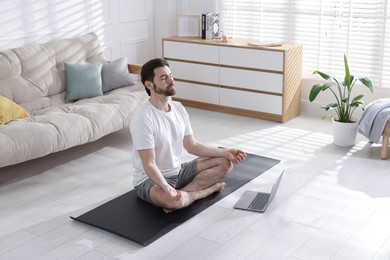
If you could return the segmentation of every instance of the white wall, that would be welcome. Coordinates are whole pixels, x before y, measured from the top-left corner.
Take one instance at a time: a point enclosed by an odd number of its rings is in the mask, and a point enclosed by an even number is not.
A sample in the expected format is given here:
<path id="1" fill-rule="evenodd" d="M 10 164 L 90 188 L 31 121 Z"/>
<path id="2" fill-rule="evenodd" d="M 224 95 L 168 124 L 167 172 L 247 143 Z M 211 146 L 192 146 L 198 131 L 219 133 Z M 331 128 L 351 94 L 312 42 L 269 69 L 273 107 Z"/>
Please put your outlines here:
<path id="1" fill-rule="evenodd" d="M 103 44 L 106 49 L 104 54 L 111 60 L 121 57 L 128 57 L 128 62 L 142 64 L 154 56 L 154 47 L 153 43 L 154 35 L 153 0 L 92 0 L 95 1 L 99 1 L 103 3 L 104 16 L 104 31 Z"/>
<path id="2" fill-rule="evenodd" d="M 202 13 L 209 12 L 216 10 L 216 4 L 217 0 L 159 0 L 154 2 L 155 17 L 155 39 L 154 43 L 155 47 L 155 57 L 162 57 L 162 38 L 173 36 L 177 36 L 177 19 L 178 15 L 189 14 L 194 14 L 201 15 Z"/>
<path id="3" fill-rule="evenodd" d="M 177 32 L 176 26 L 177 8 L 176 10 L 177 3 L 176 5 L 177 0 L 155 0 L 154 3 L 154 34 L 155 38 L 154 43 L 154 53 L 155 57 L 162 57 L 162 43 L 161 39 L 166 37 L 175 36 Z"/>
<path id="4" fill-rule="evenodd" d="M 29 0 L 2 0 L 0 12 L 0 50 L 18 47 L 32 42 L 45 42 L 52 39 L 65 38 L 74 36 L 93 31 L 97 33 L 104 48 L 104 53 L 107 58 L 112 60 L 121 57 L 128 57 L 130 63 L 142 63 L 154 56 L 153 36 L 153 0 Z"/>

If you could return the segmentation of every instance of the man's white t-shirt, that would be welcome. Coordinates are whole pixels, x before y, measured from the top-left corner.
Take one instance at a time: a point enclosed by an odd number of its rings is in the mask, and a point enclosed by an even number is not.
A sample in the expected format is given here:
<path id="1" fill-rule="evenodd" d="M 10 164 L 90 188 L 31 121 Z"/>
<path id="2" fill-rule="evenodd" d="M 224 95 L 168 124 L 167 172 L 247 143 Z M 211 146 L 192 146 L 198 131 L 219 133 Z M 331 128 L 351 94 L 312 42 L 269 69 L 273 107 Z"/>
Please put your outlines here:
<path id="1" fill-rule="evenodd" d="M 165 112 L 160 110 L 155 107 L 148 101 L 139 107 L 133 115 L 131 121 L 130 127 L 133 143 L 133 162 L 135 171 L 133 180 L 134 186 L 137 186 L 148 178 L 144 170 L 141 160 L 137 151 L 147 149 L 155 149 L 155 162 L 162 173 L 166 176 L 178 174 L 181 166 L 184 153 L 183 141 L 185 136 L 193 133 L 190 123 L 188 114 L 184 107 L 181 103 L 170 100 L 168 102 L 171 108 L 169 112 Z"/>

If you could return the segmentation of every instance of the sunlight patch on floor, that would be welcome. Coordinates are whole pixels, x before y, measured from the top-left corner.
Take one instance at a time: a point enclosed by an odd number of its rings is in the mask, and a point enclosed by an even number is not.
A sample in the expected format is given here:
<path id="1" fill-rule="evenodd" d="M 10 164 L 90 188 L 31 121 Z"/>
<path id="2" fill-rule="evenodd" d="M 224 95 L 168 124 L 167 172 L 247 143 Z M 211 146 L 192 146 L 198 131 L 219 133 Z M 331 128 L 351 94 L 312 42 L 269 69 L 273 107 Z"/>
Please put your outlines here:
<path id="1" fill-rule="evenodd" d="M 241 148 L 248 152 L 260 155 L 268 156 L 284 160 L 306 161 L 313 157 L 317 151 L 320 151 L 332 143 L 332 136 L 311 131 L 283 126 L 274 126 L 269 128 L 221 140 L 214 142 L 225 147 L 236 147 Z"/>

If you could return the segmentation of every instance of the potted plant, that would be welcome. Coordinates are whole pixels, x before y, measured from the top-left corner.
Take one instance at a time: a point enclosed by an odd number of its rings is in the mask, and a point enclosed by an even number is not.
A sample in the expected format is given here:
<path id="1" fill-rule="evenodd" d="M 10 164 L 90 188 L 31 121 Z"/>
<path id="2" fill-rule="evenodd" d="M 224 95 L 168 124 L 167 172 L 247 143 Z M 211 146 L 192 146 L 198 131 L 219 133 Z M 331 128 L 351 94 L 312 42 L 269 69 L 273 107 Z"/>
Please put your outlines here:
<path id="1" fill-rule="evenodd" d="M 327 112 L 330 109 L 335 111 L 336 115 L 332 117 L 334 144 L 342 146 L 350 146 L 355 144 L 357 129 L 357 120 L 353 118 L 353 114 L 358 107 L 364 110 L 362 98 L 364 97 L 364 94 L 360 94 L 352 98 L 352 91 L 357 81 L 359 81 L 373 93 L 373 88 L 371 80 L 366 77 L 356 78 L 350 74 L 350 72 L 346 55 L 344 55 L 345 76 L 344 81 L 340 83 L 336 78 L 320 71 L 314 71 L 313 74 L 318 74 L 328 82 L 313 85 L 309 95 L 310 102 L 314 101 L 321 91 L 331 91 L 335 99 L 335 102 L 322 106 Z M 322 119 L 329 117 L 330 115 L 325 115 Z"/>

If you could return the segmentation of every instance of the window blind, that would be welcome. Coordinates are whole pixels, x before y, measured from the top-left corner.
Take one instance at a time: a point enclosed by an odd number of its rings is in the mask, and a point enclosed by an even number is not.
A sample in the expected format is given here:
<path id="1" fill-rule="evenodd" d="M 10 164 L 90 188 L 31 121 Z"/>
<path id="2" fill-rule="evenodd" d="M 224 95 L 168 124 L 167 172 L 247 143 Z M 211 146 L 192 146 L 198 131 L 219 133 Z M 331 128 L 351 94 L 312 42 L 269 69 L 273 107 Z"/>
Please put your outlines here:
<path id="1" fill-rule="evenodd" d="M 390 88 L 390 59 L 389 4 L 386 0 L 245 0 L 219 0 L 219 11 L 221 18 L 221 29 L 227 36 L 237 38 L 244 38 L 263 41 L 293 43 L 303 45 L 303 78 L 313 78 L 312 73 L 316 69 L 327 72 L 340 78 L 344 76 L 343 54 L 347 55 L 351 72 L 354 76 L 367 76 L 372 80 L 375 87 L 383 87 Z"/>

